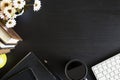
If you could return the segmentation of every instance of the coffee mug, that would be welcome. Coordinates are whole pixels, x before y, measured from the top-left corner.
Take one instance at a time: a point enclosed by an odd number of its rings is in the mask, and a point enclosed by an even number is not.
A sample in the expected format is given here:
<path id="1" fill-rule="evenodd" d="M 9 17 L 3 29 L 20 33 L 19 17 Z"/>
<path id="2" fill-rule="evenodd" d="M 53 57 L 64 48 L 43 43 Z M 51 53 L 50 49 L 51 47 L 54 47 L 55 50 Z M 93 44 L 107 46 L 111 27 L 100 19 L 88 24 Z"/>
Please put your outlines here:
<path id="1" fill-rule="evenodd" d="M 74 60 L 70 60 L 65 66 L 65 73 L 66 77 L 70 80 L 87 80 L 86 75 L 87 77 L 88 70 L 86 64 L 78 59 L 72 59 Z"/>

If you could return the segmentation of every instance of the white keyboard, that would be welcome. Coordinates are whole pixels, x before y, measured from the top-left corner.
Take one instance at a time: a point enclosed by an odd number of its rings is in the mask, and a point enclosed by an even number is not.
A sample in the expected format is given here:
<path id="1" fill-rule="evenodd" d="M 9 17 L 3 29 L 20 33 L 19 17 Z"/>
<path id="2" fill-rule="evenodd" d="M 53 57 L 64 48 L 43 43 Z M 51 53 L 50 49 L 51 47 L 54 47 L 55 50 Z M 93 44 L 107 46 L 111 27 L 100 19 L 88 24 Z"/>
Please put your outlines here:
<path id="1" fill-rule="evenodd" d="M 97 80 L 120 80 L 120 53 L 116 55 L 98 64 L 92 67 L 92 70 Z"/>

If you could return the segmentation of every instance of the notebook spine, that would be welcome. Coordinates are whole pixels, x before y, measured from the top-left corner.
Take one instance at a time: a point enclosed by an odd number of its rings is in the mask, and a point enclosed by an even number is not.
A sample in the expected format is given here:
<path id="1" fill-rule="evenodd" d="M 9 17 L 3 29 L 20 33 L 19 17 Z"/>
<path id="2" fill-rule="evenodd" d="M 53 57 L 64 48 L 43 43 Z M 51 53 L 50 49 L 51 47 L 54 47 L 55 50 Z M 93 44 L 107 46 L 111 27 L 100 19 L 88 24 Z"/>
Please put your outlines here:
<path id="1" fill-rule="evenodd" d="M 11 38 L 10 40 L 12 39 L 13 41 L 11 41 L 9 42 L 9 41 L 5 40 L 5 38 L 3 38 L 3 35 L 0 35 L 0 42 L 1 42 L 1 45 L 0 45 L 0 54 L 3 54 L 3 53 L 9 53 L 11 51 L 11 49 L 14 49 L 18 43 L 19 41 L 22 41 L 22 38 L 12 28 L 6 28 L 4 24 L 1 23 L 0 21 L 0 28 L 1 30 L 0 30 L 2 34 L 4 34 L 5 37 L 8 37 L 8 39 Z M 13 42 L 15 38 L 15 40 L 19 40 L 17 42 Z M 13 42 L 13 43 L 12 42 Z"/>

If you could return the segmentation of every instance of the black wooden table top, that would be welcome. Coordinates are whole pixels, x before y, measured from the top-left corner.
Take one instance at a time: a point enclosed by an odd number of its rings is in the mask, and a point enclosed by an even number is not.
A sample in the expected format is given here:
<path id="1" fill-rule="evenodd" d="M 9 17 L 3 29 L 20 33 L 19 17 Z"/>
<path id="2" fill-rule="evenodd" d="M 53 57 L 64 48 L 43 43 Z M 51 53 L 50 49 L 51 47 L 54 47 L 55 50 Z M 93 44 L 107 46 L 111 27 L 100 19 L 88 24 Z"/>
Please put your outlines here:
<path id="1" fill-rule="evenodd" d="M 17 24 L 15 28 L 14 28 L 19 35 L 23 38 L 23 42 L 20 42 L 15 49 L 11 51 L 12 52 L 8 54 L 8 60 L 7 64 L 4 68 L 0 70 L 0 75 L 1 77 L 7 72 L 19 61 L 29 52 L 32 51 L 38 56 L 41 61 L 47 60 L 49 62 L 46 65 L 54 74 L 60 77 L 64 80 L 67 80 L 64 74 L 64 70 L 65 64 L 68 61 L 72 59 L 79 59 L 83 61 L 87 64 L 89 71 L 88 76 L 88 80 L 95 80 L 95 78 L 91 70 L 91 67 L 96 64 L 116 54 L 120 51 L 120 0 L 42 0 L 42 6 L 40 11 L 39 12 L 35 12 L 34 13 L 32 9 L 29 10 L 23 15 L 17 19 Z"/>

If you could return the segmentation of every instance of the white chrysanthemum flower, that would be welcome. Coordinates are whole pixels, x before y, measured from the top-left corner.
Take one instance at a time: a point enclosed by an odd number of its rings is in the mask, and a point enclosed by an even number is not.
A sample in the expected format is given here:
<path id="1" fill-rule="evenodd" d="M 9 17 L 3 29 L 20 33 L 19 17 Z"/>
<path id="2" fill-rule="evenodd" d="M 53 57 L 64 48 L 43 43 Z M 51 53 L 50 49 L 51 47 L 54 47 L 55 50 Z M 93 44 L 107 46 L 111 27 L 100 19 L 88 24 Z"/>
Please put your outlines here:
<path id="1" fill-rule="evenodd" d="M 2 19 L 6 18 L 5 17 L 3 13 L 0 13 L 0 18 Z"/>
<path id="2" fill-rule="evenodd" d="M 6 23 L 6 27 L 9 28 L 11 28 L 15 26 L 16 24 L 16 23 L 15 19 L 9 19 Z"/>
<path id="3" fill-rule="evenodd" d="M 33 9 L 34 11 L 38 11 L 41 7 L 41 1 L 39 0 L 35 0 L 34 2 Z"/>
<path id="4" fill-rule="evenodd" d="M 6 7 L 4 10 L 4 15 L 5 13 L 6 17 L 10 18 L 15 15 L 16 11 L 17 10 L 13 7 Z"/>
<path id="5" fill-rule="evenodd" d="M 14 0 L 13 3 L 14 7 L 20 9 L 22 9 L 25 5 L 26 4 L 25 0 Z"/>
<path id="6" fill-rule="evenodd" d="M 11 0 L 2 0 L 0 3 L 0 7 L 2 11 L 7 7 L 12 6 L 12 4 Z"/>

